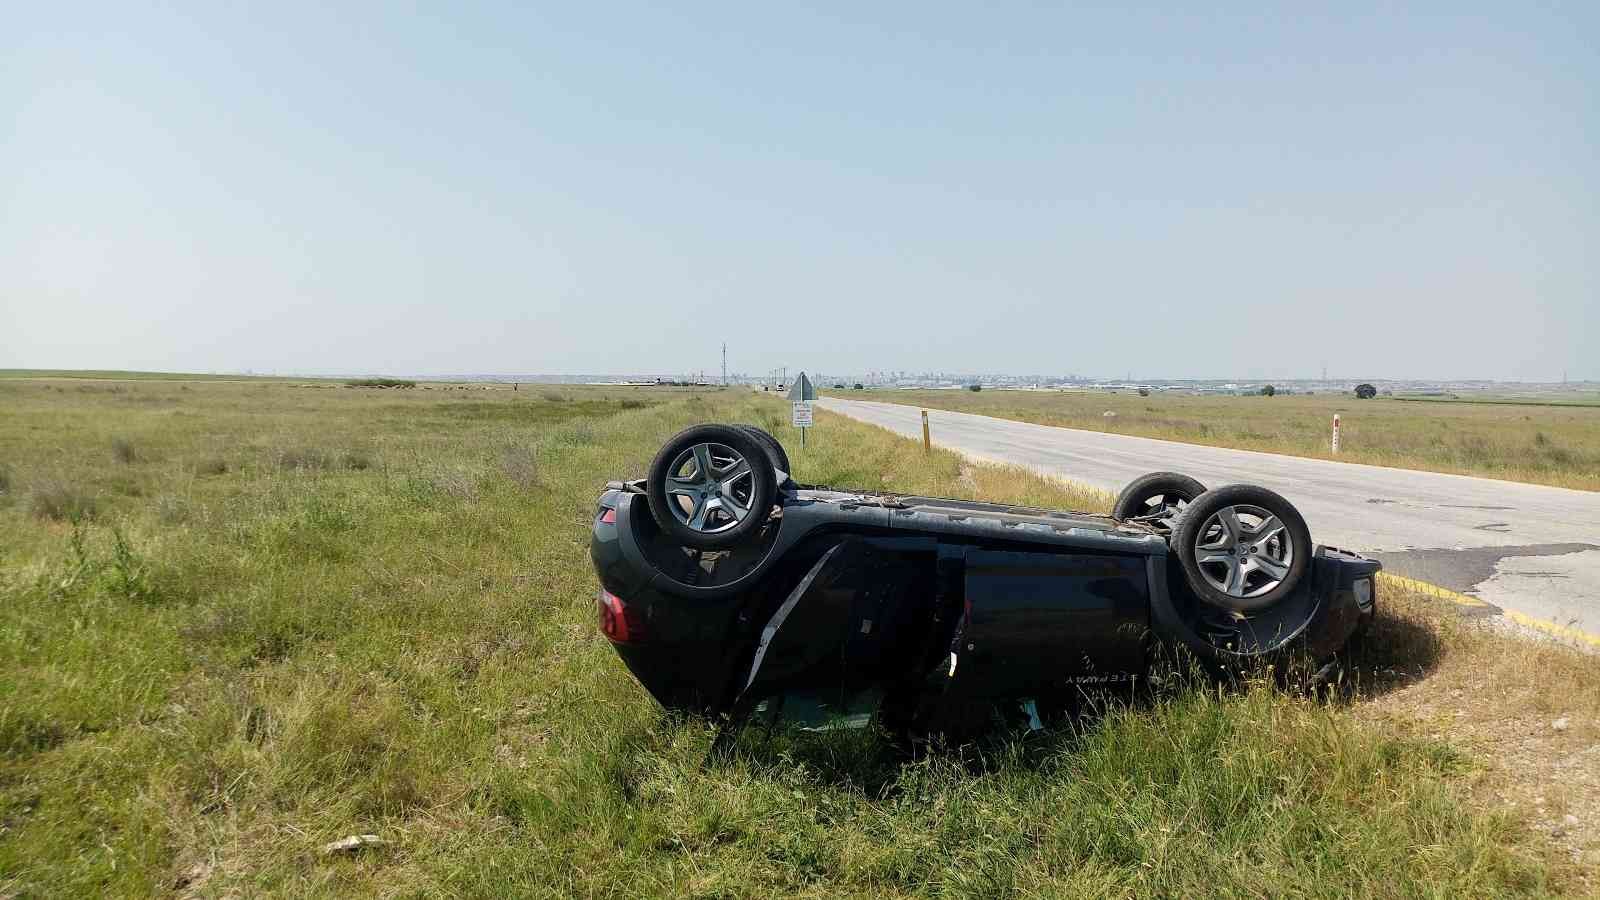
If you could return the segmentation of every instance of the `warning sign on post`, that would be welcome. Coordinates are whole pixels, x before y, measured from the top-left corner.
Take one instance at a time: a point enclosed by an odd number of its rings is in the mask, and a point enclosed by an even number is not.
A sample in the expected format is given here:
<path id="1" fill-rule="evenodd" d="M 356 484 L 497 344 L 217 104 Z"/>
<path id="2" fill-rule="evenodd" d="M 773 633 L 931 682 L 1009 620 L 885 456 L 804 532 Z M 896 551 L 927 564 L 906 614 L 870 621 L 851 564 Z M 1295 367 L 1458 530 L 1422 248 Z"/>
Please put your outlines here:
<path id="1" fill-rule="evenodd" d="M 815 389 L 807 375 L 802 371 L 788 394 L 792 404 L 792 426 L 801 429 L 801 444 L 805 446 L 807 430 L 813 426 L 813 402 L 816 397 Z"/>

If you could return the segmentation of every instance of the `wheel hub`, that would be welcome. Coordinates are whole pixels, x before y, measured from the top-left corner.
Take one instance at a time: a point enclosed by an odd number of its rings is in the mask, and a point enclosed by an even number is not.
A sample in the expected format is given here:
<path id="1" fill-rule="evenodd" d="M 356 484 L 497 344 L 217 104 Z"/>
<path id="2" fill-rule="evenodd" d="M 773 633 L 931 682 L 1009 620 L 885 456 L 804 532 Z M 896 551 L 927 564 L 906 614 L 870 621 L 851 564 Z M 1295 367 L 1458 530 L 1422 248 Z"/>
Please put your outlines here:
<path id="1" fill-rule="evenodd" d="M 687 527 L 703 533 L 718 533 L 733 528 L 750 513 L 754 489 L 754 480 L 749 461 L 738 451 L 724 444 L 708 442 L 692 445 L 676 457 L 667 471 L 666 490 L 672 515 Z"/>
<path id="2" fill-rule="evenodd" d="M 1294 552 L 1284 524 L 1275 516 L 1261 507 L 1242 504 L 1223 508 L 1212 515 L 1197 532 L 1194 557 L 1201 574 L 1212 587 L 1232 598 L 1243 600 L 1261 596 L 1277 588 L 1287 576 L 1294 561 Z"/>

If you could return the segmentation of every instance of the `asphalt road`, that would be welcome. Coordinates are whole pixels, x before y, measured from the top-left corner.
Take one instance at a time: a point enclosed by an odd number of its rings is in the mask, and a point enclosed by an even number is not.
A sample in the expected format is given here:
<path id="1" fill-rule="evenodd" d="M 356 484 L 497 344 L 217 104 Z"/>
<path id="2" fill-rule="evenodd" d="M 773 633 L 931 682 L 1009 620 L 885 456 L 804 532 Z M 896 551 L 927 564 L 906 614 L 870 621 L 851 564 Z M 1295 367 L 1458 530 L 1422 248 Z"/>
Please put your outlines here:
<path id="1" fill-rule="evenodd" d="M 1305 516 L 1315 542 L 1353 549 L 1383 560 L 1386 571 L 1479 598 L 1499 610 L 1510 611 L 1600 636 L 1600 493 L 1464 476 L 1378 467 L 1044 426 L 936 409 L 928 411 L 933 443 L 980 459 L 1014 464 L 1114 492 L 1134 478 L 1153 471 L 1181 471 L 1210 486 L 1244 482 L 1261 484 L 1288 497 Z M 822 397 L 817 405 L 904 435 L 921 438 L 920 407 Z"/>

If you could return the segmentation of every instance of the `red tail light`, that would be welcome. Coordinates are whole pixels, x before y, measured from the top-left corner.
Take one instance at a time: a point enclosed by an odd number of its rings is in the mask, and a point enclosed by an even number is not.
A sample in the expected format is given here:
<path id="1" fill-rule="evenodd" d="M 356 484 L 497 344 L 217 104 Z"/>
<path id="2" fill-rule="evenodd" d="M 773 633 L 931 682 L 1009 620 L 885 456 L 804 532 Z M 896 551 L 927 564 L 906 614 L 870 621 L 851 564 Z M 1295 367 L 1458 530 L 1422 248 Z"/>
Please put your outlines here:
<path id="1" fill-rule="evenodd" d="M 598 594 L 600 625 L 602 631 L 609 640 L 618 643 L 627 643 L 637 641 L 641 635 L 641 627 L 636 617 L 631 617 L 622 599 L 601 587 Z"/>

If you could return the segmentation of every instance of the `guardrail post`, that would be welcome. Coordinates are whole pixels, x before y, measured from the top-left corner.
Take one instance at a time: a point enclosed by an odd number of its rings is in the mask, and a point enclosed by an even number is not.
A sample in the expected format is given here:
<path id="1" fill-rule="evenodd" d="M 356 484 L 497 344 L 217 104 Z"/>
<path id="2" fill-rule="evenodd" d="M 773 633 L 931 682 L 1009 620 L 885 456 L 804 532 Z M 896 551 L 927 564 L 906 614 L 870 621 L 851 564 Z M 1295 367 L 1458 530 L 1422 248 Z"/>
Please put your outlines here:
<path id="1" fill-rule="evenodd" d="M 928 412 L 922 409 L 921 416 L 922 432 L 925 452 L 931 452 L 931 443 L 929 427 Z"/>
<path id="2" fill-rule="evenodd" d="M 1332 424 L 1332 434 L 1331 449 L 1332 453 L 1337 454 L 1340 450 L 1340 415 L 1334 414 Z"/>

